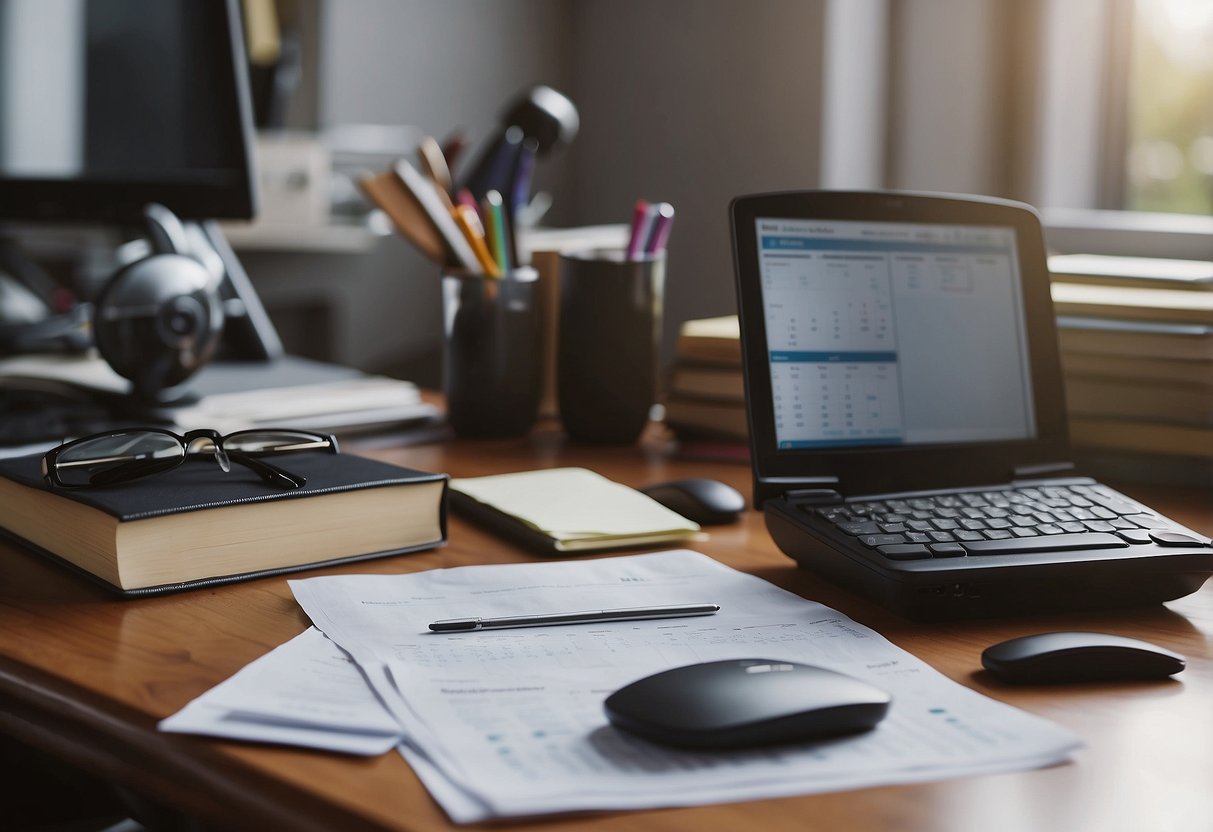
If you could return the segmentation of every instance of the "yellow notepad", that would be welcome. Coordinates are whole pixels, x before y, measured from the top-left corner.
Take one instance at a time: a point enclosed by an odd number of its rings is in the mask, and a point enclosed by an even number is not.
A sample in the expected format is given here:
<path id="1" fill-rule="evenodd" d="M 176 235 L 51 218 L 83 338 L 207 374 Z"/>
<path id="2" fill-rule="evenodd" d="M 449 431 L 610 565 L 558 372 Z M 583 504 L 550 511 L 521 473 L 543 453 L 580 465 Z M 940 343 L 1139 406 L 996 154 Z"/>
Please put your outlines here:
<path id="1" fill-rule="evenodd" d="M 560 468 L 451 480 L 452 506 L 459 513 L 543 553 L 567 553 L 681 542 L 695 536 L 701 527 L 637 491 L 584 468 Z"/>

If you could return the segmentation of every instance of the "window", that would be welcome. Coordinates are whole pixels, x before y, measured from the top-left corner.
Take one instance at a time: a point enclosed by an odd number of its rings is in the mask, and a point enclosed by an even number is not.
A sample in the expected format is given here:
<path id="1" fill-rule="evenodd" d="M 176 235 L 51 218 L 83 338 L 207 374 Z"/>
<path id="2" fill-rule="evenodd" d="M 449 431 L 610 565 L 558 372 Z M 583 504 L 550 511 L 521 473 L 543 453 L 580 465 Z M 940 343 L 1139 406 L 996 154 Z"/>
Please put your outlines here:
<path id="1" fill-rule="evenodd" d="M 1131 210 L 1205 214 L 1213 214 L 1213 3 L 1208 0 L 1136 0 L 1133 10 L 1128 78 L 1127 143 L 1123 207 Z"/>

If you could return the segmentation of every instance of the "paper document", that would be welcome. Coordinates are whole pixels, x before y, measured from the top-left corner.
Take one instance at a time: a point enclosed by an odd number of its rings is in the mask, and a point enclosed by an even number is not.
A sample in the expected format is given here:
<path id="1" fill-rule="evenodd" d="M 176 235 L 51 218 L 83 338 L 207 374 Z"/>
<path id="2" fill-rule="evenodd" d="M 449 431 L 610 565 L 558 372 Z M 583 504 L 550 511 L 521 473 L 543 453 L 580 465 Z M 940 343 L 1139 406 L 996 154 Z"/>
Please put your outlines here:
<path id="1" fill-rule="evenodd" d="M 688 550 L 590 561 L 476 566 L 397 576 L 339 576 L 290 581 L 295 596 L 315 624 L 355 658 L 406 734 L 402 751 L 451 818 L 457 822 L 564 811 L 694 805 L 918 781 L 1034 767 L 1060 762 L 1079 744 L 1075 737 L 1053 724 L 968 690 L 846 616 Z M 602 702 L 614 690 L 645 675 L 691 663 L 734 658 L 758 658 L 803 662 L 850 674 L 890 692 L 894 700 L 888 716 L 872 733 L 746 752 L 696 752 L 669 750 L 618 731 L 608 724 Z M 437 619 L 700 602 L 719 603 L 720 612 L 710 617 L 442 634 L 429 632 L 427 624 Z"/>
<path id="2" fill-rule="evenodd" d="M 685 539 L 699 530 L 699 526 L 636 490 L 583 468 L 559 468 L 452 480 L 451 489 L 512 517 L 555 540 L 559 550 L 575 550 L 584 546 L 600 546 L 604 543 L 642 537 L 648 540 L 661 537 Z"/>
<path id="3" fill-rule="evenodd" d="M 359 669 L 339 647 L 313 627 L 249 665 L 160 723 L 160 730 L 309 747 L 360 755 L 382 754 L 396 745 L 401 735 L 400 728 L 367 683 Z"/>

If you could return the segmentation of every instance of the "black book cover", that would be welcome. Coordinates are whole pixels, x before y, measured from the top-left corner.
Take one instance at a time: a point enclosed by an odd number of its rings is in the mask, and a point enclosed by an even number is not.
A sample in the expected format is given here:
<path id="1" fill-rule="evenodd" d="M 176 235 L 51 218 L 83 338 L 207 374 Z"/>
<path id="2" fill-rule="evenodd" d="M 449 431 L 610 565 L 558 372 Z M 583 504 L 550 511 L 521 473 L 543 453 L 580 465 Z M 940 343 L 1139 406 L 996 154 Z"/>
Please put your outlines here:
<path id="1" fill-rule="evenodd" d="M 272 463 L 306 479 L 306 485 L 296 489 L 279 489 L 265 484 L 255 472 L 234 462 L 230 471 L 225 473 L 211 457 L 192 458 L 172 470 L 116 486 L 93 488 L 56 488 L 47 484 L 41 474 L 41 454 L 0 460 L 0 475 L 17 483 L 76 501 L 126 522 L 172 514 L 220 508 L 240 504 L 299 499 L 338 492 L 436 482 L 444 482 L 439 511 L 440 540 L 418 546 L 299 565 L 146 588 L 123 590 L 2 528 L 0 533 L 100 584 L 125 596 L 137 596 L 217 584 L 442 546 L 447 538 L 447 476 L 413 470 L 350 454 L 303 452 L 280 455 Z M 0 509 L 0 527 L 3 523 L 3 513 Z"/>

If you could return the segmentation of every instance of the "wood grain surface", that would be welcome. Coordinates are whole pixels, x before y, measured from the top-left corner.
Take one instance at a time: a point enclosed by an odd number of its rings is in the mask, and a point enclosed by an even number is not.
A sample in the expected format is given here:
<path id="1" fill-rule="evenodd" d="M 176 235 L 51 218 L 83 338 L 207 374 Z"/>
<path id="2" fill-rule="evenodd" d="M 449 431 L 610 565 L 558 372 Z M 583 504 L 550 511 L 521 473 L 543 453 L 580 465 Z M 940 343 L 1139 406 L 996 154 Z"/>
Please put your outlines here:
<path id="1" fill-rule="evenodd" d="M 1213 829 L 1213 587 L 1166 605 L 1141 609 L 928 625 L 905 621 L 798 568 L 771 543 L 759 513 L 750 511 L 735 525 L 718 527 L 695 549 L 839 610 L 872 627 L 962 685 L 1061 723 L 1081 736 L 1088 745 L 1068 763 L 1044 770 L 814 796 L 686 809 L 544 818 L 533 823 L 546 830 L 943 830 L 1108 830 Z M 157 733 L 155 722 L 309 626 L 282 577 L 125 602 L 9 544 L 0 544 L 0 731 L 226 828 L 257 830 L 439 830 L 451 825 L 401 758 L 392 753 L 371 759 Z M 743 465 L 676 460 L 659 436 L 631 448 L 573 446 L 555 429 L 541 429 L 526 439 L 452 442 L 402 447 L 345 442 L 344 448 L 407 466 L 463 476 L 579 464 L 634 487 L 687 476 L 715 476 L 749 493 L 750 471 Z M 1016 689 L 999 683 L 979 668 L 981 649 L 1013 636 L 1058 629 L 1104 631 L 1144 638 L 1187 655 L 1189 668 L 1173 681 Z M 472 564 L 534 561 L 538 558 L 452 517 L 448 545 L 440 550 L 301 574 L 398 573 Z M 1213 532 L 1213 495 L 1206 491 L 1121 486 L 1124 491 L 1204 533 Z"/>

